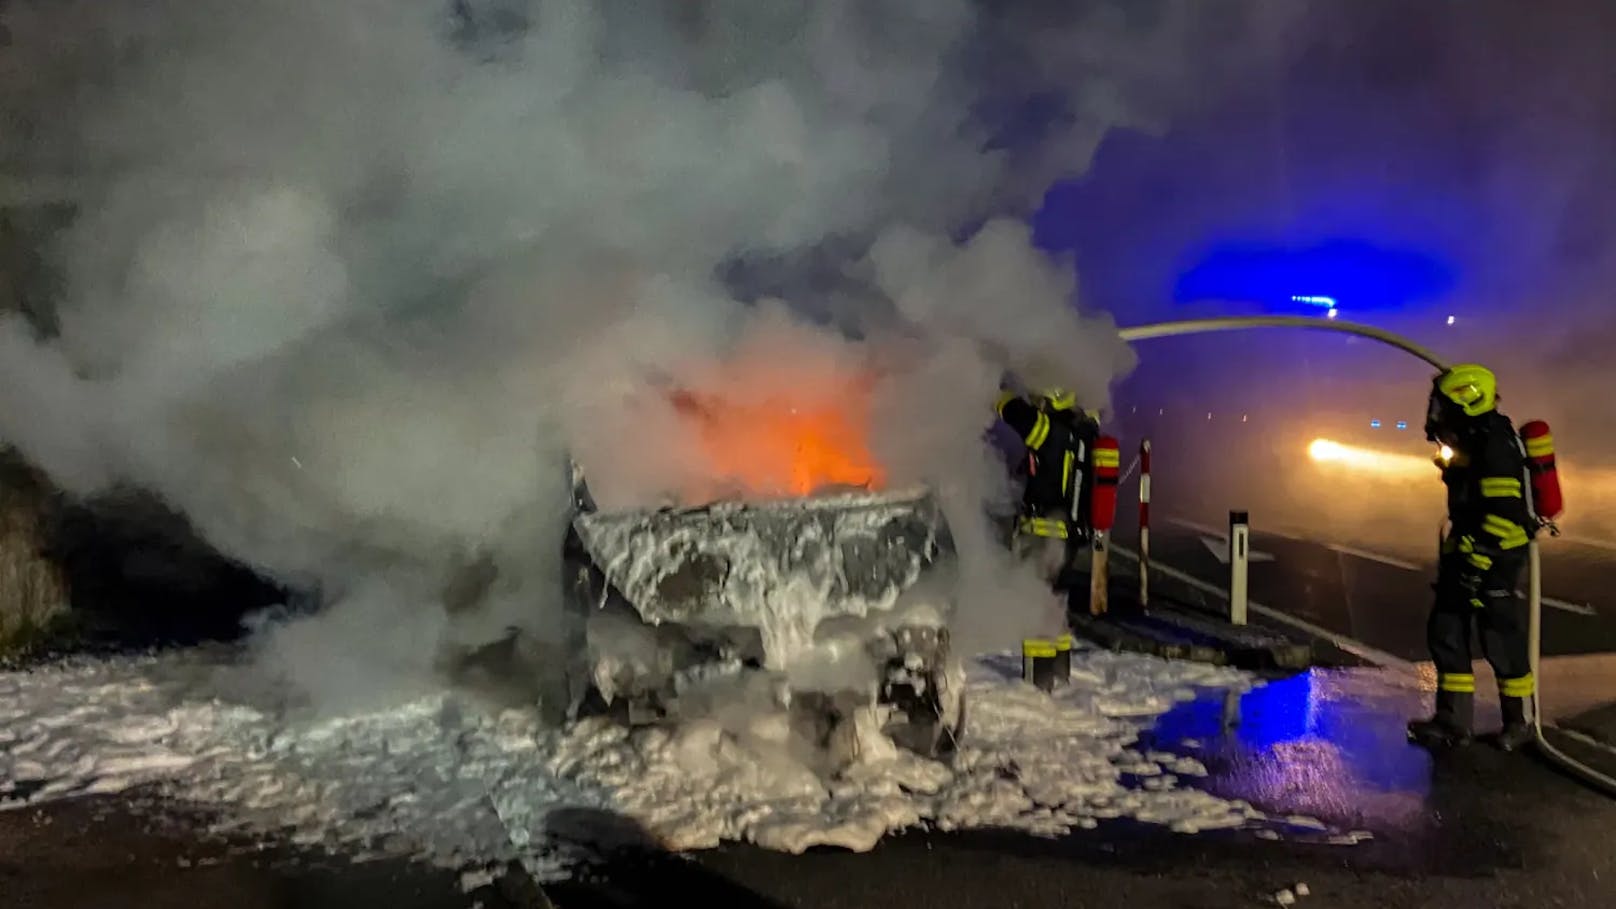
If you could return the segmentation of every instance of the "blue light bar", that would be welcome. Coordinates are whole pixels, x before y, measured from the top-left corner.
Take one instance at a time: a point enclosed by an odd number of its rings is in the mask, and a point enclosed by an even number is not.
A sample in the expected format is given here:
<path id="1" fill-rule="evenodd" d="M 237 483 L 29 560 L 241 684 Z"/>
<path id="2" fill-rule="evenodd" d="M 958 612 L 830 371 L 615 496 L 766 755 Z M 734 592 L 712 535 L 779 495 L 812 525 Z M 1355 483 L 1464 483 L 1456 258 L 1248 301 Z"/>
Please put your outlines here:
<path id="1" fill-rule="evenodd" d="M 1338 302 L 1333 298 L 1328 296 L 1306 295 L 1292 295 L 1290 299 L 1294 302 L 1304 303 L 1326 308 L 1335 308 Z"/>
<path id="2" fill-rule="evenodd" d="M 1399 430 L 1405 430 L 1409 427 L 1407 421 L 1400 420 L 1396 424 L 1396 428 Z"/>
<path id="3" fill-rule="evenodd" d="M 1371 427 L 1376 429 L 1381 428 L 1381 422 L 1379 419 L 1375 419 L 1370 422 Z"/>

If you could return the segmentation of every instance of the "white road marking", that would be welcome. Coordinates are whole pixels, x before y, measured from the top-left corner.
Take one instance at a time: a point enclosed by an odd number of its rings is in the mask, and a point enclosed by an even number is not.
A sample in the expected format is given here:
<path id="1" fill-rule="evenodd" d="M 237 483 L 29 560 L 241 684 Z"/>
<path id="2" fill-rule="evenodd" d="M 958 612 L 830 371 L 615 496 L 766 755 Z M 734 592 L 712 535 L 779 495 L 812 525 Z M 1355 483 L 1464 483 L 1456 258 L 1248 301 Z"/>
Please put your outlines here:
<path id="1" fill-rule="evenodd" d="M 1328 549 L 1335 552 L 1409 571 L 1422 572 L 1427 570 L 1425 566 L 1389 556 L 1340 544 L 1325 544 Z"/>
<path id="2" fill-rule="evenodd" d="M 1321 545 L 1334 552 L 1359 558 L 1414 572 L 1426 572 L 1428 567 L 1394 557 L 1337 543 L 1318 543 L 1285 533 L 1263 530 L 1263 534 Z M 1226 547 L 1227 533 L 1218 531 L 1204 524 L 1171 517 L 1169 523 L 1203 534 L 1203 541 L 1221 561 L 1227 561 L 1226 551 L 1219 546 Z M 1589 605 L 1545 596 L 1542 601 L 1544 607 L 1580 615 L 1595 616 L 1600 613 Z M 1575 537 L 1560 537 L 1570 542 L 1601 548 L 1608 547 L 1616 551 L 1616 544 L 1608 544 L 1602 541 Z M 1272 555 L 1253 550 L 1251 561 L 1273 561 Z"/>
<path id="3" fill-rule="evenodd" d="M 1299 629 L 1317 637 L 1329 641 L 1340 649 L 1377 665 L 1416 675 L 1419 671 L 1414 663 L 1346 636 L 1255 602 L 1248 602 L 1249 610 Z M 1222 599 L 1228 599 L 1227 591 L 1180 571 L 1153 561 L 1150 569 L 1176 579 L 1204 592 Z M 1113 544 L 1110 551 L 1137 561 L 1139 556 L 1124 547 Z"/>
<path id="4" fill-rule="evenodd" d="M 1224 564 L 1229 564 L 1230 558 L 1228 551 L 1228 536 L 1219 537 L 1208 535 L 1202 535 L 1202 541 L 1217 559 Z M 1248 562 L 1275 562 L 1275 555 L 1251 549 L 1248 554 Z"/>
<path id="5" fill-rule="evenodd" d="M 1616 747 L 1593 738 L 1579 731 L 1562 727 L 1556 724 L 1550 724 L 1560 733 L 1585 745 L 1616 754 Z"/>
<path id="6" fill-rule="evenodd" d="M 1170 518 L 1169 523 L 1206 535 L 1212 536 L 1225 541 L 1228 536 L 1228 528 L 1215 528 L 1208 525 L 1176 518 Z"/>
<path id="7" fill-rule="evenodd" d="M 1541 601 L 1543 606 L 1582 615 L 1593 616 L 1598 614 L 1597 610 L 1587 605 L 1574 603 L 1544 596 Z M 1525 596 L 1523 592 L 1517 591 L 1518 595 Z"/>
<path id="8" fill-rule="evenodd" d="M 1616 552 L 1616 542 L 1607 541 L 1594 538 L 1562 534 L 1556 538 L 1539 538 L 1546 542 L 1554 539 L 1582 546 Z"/>

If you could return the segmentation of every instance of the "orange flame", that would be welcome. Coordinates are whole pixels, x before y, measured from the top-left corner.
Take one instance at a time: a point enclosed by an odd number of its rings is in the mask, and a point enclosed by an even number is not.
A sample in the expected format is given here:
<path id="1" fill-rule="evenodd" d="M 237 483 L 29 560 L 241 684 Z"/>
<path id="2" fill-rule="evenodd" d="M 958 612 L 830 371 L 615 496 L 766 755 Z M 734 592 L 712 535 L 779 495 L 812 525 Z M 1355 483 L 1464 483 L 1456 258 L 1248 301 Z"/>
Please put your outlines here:
<path id="1" fill-rule="evenodd" d="M 884 485 L 885 475 L 871 454 L 868 436 L 870 421 L 870 381 L 844 383 L 834 392 L 816 388 L 812 395 L 793 395 L 791 400 L 770 399 L 760 402 L 727 400 L 724 396 L 679 389 L 667 394 L 676 411 L 698 422 L 703 451 L 710 461 L 717 486 L 738 487 L 746 494 L 761 496 L 806 496 L 831 486 L 854 486 L 875 489 Z"/>

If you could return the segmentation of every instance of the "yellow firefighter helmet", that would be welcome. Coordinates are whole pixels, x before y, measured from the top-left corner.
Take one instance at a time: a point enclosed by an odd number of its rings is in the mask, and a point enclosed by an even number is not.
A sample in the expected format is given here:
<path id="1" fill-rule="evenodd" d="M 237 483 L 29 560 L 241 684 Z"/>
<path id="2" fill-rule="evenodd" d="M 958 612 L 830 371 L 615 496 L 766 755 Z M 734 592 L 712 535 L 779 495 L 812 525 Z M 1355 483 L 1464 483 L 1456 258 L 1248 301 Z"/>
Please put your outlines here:
<path id="1" fill-rule="evenodd" d="M 1497 396 L 1497 383 L 1495 374 L 1485 367 L 1474 364 L 1463 364 L 1452 367 L 1437 377 L 1436 390 L 1463 410 L 1466 415 L 1472 417 L 1487 413 L 1495 408 Z"/>
<path id="2" fill-rule="evenodd" d="M 1074 392 L 1063 388 L 1051 387 L 1043 390 L 1041 394 L 1047 401 L 1050 409 L 1056 411 L 1065 411 L 1074 409 L 1076 405 L 1076 396 Z"/>

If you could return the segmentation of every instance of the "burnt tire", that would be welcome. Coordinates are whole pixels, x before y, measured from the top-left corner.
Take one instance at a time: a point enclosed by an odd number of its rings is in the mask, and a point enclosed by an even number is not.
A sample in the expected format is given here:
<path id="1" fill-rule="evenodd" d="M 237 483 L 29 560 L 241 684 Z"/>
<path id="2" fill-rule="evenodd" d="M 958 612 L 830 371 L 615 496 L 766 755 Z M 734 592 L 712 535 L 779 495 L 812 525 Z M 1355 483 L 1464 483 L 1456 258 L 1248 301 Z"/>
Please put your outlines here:
<path id="1" fill-rule="evenodd" d="M 895 710 L 884 731 L 898 746 L 927 758 L 948 759 L 957 752 L 963 737 L 966 699 L 962 672 L 934 671 L 924 675 L 925 683 L 920 691 L 910 685 L 889 685 L 882 692 L 882 700 Z"/>

